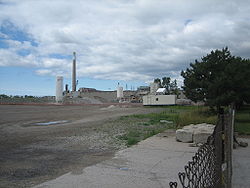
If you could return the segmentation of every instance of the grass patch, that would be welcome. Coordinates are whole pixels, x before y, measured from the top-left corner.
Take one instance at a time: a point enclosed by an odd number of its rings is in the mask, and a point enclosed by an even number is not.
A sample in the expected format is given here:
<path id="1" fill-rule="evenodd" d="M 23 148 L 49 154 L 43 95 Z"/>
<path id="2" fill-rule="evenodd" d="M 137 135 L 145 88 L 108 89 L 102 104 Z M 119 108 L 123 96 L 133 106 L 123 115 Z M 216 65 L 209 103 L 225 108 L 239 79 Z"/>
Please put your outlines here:
<path id="1" fill-rule="evenodd" d="M 139 141 L 139 139 L 138 138 L 130 137 L 132 138 L 128 138 L 127 142 L 127 146 L 130 146 L 138 143 Z"/>
<path id="2" fill-rule="evenodd" d="M 165 111 L 158 113 L 142 114 L 138 114 L 127 116 L 123 116 L 118 120 L 126 124 L 126 127 L 123 127 L 123 134 L 116 137 L 121 140 L 125 141 L 127 146 L 130 146 L 137 143 L 142 140 L 164 131 L 167 129 L 172 128 L 176 129 L 185 125 L 203 123 L 207 123 L 216 124 L 216 115 L 210 114 L 208 107 L 186 106 L 170 106 L 166 107 L 162 107 Z"/>
<path id="3" fill-rule="evenodd" d="M 154 123 L 162 119 L 173 121 L 176 128 L 182 127 L 186 125 L 193 124 L 203 123 L 216 124 L 217 119 L 217 115 L 211 112 L 208 107 L 202 106 L 171 106 L 169 107 L 165 107 L 166 109 L 165 111 L 159 114 L 150 114 L 148 117 L 150 118 L 150 122 Z M 145 116 L 147 115 L 146 113 Z"/>
<path id="4" fill-rule="evenodd" d="M 175 124 L 176 122 L 176 127 L 182 127 L 186 125 L 192 124 L 207 123 L 212 124 L 216 124 L 217 118 L 217 116 L 216 115 L 211 113 L 207 107 L 196 107 L 198 108 L 194 108 L 188 111 L 183 112 L 179 113 L 178 117 L 176 119 Z"/>
<path id="5" fill-rule="evenodd" d="M 126 127 L 123 134 L 116 137 L 120 140 L 126 141 L 125 142 L 128 147 L 139 142 L 140 141 L 150 137 L 163 131 L 169 128 L 173 128 L 173 126 L 165 124 L 148 124 L 148 122 L 146 127 L 143 123 L 136 123 L 136 121 L 135 120 L 133 124 L 127 125 L 129 127 Z"/>
<path id="6" fill-rule="evenodd" d="M 235 131 L 239 133 L 240 134 L 245 134 L 250 135 L 250 106 L 244 106 L 243 108 L 237 111 L 236 110 L 235 123 Z"/>
<path id="7" fill-rule="evenodd" d="M 121 140 L 125 141 L 127 146 L 130 146 L 135 144 L 142 140 L 152 136 L 161 132 L 169 128 L 173 128 L 173 123 L 161 123 L 160 120 L 169 120 L 169 121 L 173 119 L 171 115 L 167 116 L 166 112 L 162 112 L 160 113 L 141 114 L 137 115 L 124 116 L 119 119 L 119 121 L 121 121 L 123 125 L 127 125 L 122 127 L 124 129 L 122 135 L 117 136 L 118 139 Z"/>
<path id="8" fill-rule="evenodd" d="M 162 132 L 168 129 L 176 129 L 190 124 L 207 123 L 215 124 L 217 119 L 216 115 L 210 113 L 209 109 L 207 107 L 195 106 L 169 106 L 165 107 L 160 107 L 165 110 L 159 113 L 142 114 L 138 114 L 127 116 L 120 117 L 118 121 L 123 122 L 122 124 L 127 126 L 123 126 L 122 129 L 123 134 L 116 137 L 125 142 L 127 146 L 133 145 L 144 139 L 145 139 Z"/>

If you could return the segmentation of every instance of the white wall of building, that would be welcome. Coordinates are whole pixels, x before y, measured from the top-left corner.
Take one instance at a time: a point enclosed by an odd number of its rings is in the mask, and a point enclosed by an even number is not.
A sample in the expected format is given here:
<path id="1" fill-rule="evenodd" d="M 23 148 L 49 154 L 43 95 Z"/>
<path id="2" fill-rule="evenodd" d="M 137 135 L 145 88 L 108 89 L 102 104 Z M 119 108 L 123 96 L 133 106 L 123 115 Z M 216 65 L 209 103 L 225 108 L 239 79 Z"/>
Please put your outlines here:
<path id="1" fill-rule="evenodd" d="M 176 95 L 146 95 L 148 96 L 143 96 L 143 105 L 176 105 L 176 99 L 177 99 Z"/>

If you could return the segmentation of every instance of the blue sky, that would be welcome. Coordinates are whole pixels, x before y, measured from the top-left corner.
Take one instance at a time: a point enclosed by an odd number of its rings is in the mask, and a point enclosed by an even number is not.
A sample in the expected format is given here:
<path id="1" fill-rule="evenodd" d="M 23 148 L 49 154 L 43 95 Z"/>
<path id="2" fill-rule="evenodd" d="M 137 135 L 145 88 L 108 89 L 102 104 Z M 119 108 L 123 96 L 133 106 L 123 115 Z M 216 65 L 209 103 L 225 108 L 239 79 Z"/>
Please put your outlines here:
<path id="1" fill-rule="evenodd" d="M 125 88 L 127 84 L 128 89 L 135 88 L 141 85 L 148 85 L 154 78 L 168 76 L 178 81 L 179 87 L 183 83 L 180 74 L 181 70 L 185 70 L 191 62 L 207 54 L 212 50 L 228 46 L 233 55 L 249 58 L 250 44 L 250 1 L 222 0 L 185 1 L 181 0 L 172 1 L 168 0 L 119 0 L 115 1 L 109 0 L 98 1 L 94 0 L 77 0 L 73 1 L 63 0 L 52 1 L 46 0 L 37 1 L 33 0 L 1 0 L 0 7 L 0 93 L 11 95 L 34 95 L 39 96 L 55 94 L 55 76 L 60 75 L 64 76 L 64 84 L 71 86 L 71 67 L 73 50 L 77 55 L 77 78 L 79 82 L 78 87 L 89 87 L 101 90 L 115 90 L 118 82 Z"/>
<path id="2" fill-rule="evenodd" d="M 19 67 L 0 67 L 0 78 L 1 82 L 0 83 L 1 93 L 12 95 L 24 95 L 31 94 L 37 96 L 53 95 L 55 88 L 55 78 L 52 76 L 39 76 L 35 74 L 35 68 Z M 107 91 L 114 90 L 117 85 L 118 81 L 114 80 L 91 79 L 82 77 L 78 79 L 78 87 L 88 87 L 93 88 L 94 85 L 98 89 Z M 137 81 L 119 81 L 119 84 L 125 88 L 130 89 L 135 89 L 141 85 L 145 85 L 145 83 Z M 67 78 L 64 78 L 64 84 L 69 84 L 71 87 L 71 79 Z"/>

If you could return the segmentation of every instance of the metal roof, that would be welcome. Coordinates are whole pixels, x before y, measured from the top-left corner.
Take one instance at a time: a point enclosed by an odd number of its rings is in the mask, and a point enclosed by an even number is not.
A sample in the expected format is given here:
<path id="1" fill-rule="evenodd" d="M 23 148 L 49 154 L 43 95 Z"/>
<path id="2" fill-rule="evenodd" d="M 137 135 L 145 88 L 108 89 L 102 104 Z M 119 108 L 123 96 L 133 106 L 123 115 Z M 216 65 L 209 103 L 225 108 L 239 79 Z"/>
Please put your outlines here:
<path id="1" fill-rule="evenodd" d="M 165 93 L 166 92 L 166 88 L 158 88 L 156 92 L 159 93 Z"/>

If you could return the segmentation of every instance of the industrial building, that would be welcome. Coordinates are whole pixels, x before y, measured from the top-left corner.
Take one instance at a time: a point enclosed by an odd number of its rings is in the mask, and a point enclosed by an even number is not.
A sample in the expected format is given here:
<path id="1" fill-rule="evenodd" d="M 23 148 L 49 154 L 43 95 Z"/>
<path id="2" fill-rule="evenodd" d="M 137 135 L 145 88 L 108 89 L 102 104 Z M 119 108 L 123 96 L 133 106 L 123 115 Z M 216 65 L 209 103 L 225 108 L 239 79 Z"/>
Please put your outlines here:
<path id="1" fill-rule="evenodd" d="M 142 102 L 142 95 L 148 94 L 147 88 L 149 88 L 147 86 L 143 87 L 136 91 L 128 90 L 123 91 L 123 87 L 121 87 L 118 83 L 117 90 L 115 91 L 101 91 L 97 90 L 94 88 L 88 88 L 80 87 L 77 91 L 76 66 L 77 68 L 76 61 L 76 54 L 77 53 L 73 52 L 72 71 L 72 91 L 69 91 L 68 86 L 68 84 L 65 85 L 65 89 L 63 92 L 63 77 L 61 76 L 57 76 L 56 79 L 56 102 L 59 103 L 75 104 L 86 103 L 96 104 L 107 103 L 113 103 L 120 102 L 124 103 L 129 102 Z"/>
<path id="2" fill-rule="evenodd" d="M 151 83 L 150 86 L 150 91 L 148 95 L 145 95 L 142 97 L 143 101 L 143 105 L 147 106 L 160 105 L 176 105 L 177 97 L 176 95 L 166 95 L 167 91 L 166 92 L 166 88 L 159 88 L 159 84 L 157 83 Z"/>
<path id="3" fill-rule="evenodd" d="M 130 90 L 125 90 L 118 83 L 116 91 L 100 91 L 93 88 L 88 88 L 80 87 L 77 91 L 76 70 L 76 54 L 77 53 L 73 52 L 72 71 L 72 91 L 69 91 L 67 83 L 65 86 L 65 90 L 63 91 L 63 76 L 57 76 L 56 81 L 56 103 L 77 104 L 85 103 L 91 104 L 114 103 L 143 103 L 143 105 L 176 105 L 177 95 L 166 95 L 166 88 L 159 88 L 159 83 L 150 83 L 150 86 L 140 86 L 136 91 Z"/>

